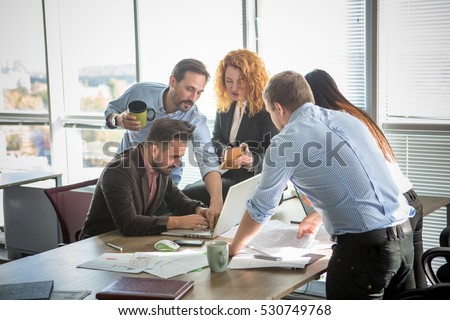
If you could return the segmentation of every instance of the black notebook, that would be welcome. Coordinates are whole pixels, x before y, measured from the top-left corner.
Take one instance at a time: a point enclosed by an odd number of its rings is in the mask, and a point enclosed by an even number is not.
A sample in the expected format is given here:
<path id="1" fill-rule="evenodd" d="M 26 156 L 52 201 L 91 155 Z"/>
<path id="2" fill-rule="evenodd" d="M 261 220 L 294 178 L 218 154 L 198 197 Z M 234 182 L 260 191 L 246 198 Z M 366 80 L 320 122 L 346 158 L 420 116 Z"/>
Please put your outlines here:
<path id="1" fill-rule="evenodd" d="M 96 298 L 100 300 L 143 300 L 148 299 L 171 300 L 175 300 L 179 299 L 193 287 L 194 281 L 173 280 L 150 278 L 121 277 L 106 288 L 96 294 Z"/>
<path id="2" fill-rule="evenodd" d="M 49 299 L 53 288 L 53 281 L 39 281 L 35 282 L 31 282 L 10 284 L 6 284 L 0 285 L 0 300 L 42 300 Z"/>

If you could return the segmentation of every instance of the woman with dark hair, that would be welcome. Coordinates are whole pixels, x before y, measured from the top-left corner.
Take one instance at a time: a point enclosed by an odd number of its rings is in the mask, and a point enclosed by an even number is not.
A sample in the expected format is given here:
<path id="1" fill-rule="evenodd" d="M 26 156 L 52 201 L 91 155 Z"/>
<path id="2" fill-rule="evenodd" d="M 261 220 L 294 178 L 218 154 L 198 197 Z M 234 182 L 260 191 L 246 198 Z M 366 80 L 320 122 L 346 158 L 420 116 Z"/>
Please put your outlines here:
<path id="1" fill-rule="evenodd" d="M 410 219 L 411 225 L 414 232 L 413 238 L 414 244 L 414 262 L 413 269 L 406 283 L 406 289 L 419 288 L 427 287 L 426 278 L 421 265 L 421 259 L 423 252 L 422 230 L 423 226 L 423 206 L 414 190 L 412 184 L 409 180 L 401 171 L 396 161 L 395 155 L 387 139 L 381 130 L 365 111 L 355 106 L 340 92 L 335 81 L 326 71 L 316 69 L 304 76 L 311 88 L 314 96 L 315 104 L 321 107 L 345 112 L 357 118 L 365 124 L 376 141 L 377 144 L 382 151 L 395 182 L 400 190 L 408 201 L 409 205 L 415 208 L 416 212 L 415 216 Z"/>
<path id="2" fill-rule="evenodd" d="M 270 143 L 271 138 L 277 134 L 278 130 L 273 123 L 269 114 L 265 109 L 262 94 L 264 87 L 270 79 L 262 59 L 255 53 L 245 48 L 231 51 L 220 61 L 216 71 L 215 89 L 217 105 L 217 109 L 213 132 L 212 144 L 217 155 L 222 159 L 224 150 L 230 147 L 240 147 L 247 151 L 234 160 L 233 166 L 238 169 L 230 169 L 222 174 L 222 190 L 224 200 L 230 187 L 261 172 L 264 154 Z M 209 205 L 209 195 L 202 180 L 186 186 L 183 192 L 192 199 L 199 200 Z"/>

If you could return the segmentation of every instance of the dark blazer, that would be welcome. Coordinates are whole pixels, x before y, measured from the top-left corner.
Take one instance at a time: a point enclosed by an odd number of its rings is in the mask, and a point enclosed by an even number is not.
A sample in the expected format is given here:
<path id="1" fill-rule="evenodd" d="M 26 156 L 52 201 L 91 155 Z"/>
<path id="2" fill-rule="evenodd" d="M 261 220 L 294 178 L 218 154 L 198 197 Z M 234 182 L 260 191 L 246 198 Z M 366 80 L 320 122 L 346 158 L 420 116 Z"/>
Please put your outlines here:
<path id="1" fill-rule="evenodd" d="M 267 111 L 263 110 L 251 117 L 249 117 L 248 110 L 248 106 L 242 118 L 236 137 L 236 144 L 230 144 L 229 137 L 232 121 L 236 106 L 236 101 L 231 106 L 228 112 L 224 113 L 217 113 L 214 126 L 212 141 L 215 151 L 218 155 L 220 157 L 224 148 L 227 146 L 239 146 L 239 144 L 244 142 L 248 144 L 253 156 L 253 168 L 251 171 L 255 174 L 261 172 L 263 159 L 265 151 L 270 144 L 270 140 L 279 132 L 272 121 L 270 115 Z"/>
<path id="2" fill-rule="evenodd" d="M 138 147 L 133 147 L 115 156 L 102 172 L 97 183 L 87 217 L 80 235 L 80 239 L 89 237 L 117 229 L 125 236 L 138 236 L 158 234 L 167 230 L 168 215 L 158 216 L 156 212 L 164 200 L 172 215 L 193 214 L 198 206 L 202 205 L 201 201 L 192 200 L 185 196 L 172 181 L 171 177 L 160 174 L 157 180 L 157 186 L 156 193 L 152 202 L 148 205 L 149 189 L 149 182 L 145 167 Z"/>

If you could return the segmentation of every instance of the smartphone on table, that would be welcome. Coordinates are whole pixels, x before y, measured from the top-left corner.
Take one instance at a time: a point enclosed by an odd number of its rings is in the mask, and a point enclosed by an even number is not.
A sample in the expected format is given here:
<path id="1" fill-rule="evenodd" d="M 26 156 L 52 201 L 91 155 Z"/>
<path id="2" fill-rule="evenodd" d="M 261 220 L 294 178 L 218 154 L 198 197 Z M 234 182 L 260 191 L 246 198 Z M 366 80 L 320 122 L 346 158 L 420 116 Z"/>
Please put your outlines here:
<path id="1" fill-rule="evenodd" d="M 205 240 L 193 239 L 177 239 L 172 241 L 176 242 L 175 243 L 181 246 L 202 246 L 205 244 Z"/>

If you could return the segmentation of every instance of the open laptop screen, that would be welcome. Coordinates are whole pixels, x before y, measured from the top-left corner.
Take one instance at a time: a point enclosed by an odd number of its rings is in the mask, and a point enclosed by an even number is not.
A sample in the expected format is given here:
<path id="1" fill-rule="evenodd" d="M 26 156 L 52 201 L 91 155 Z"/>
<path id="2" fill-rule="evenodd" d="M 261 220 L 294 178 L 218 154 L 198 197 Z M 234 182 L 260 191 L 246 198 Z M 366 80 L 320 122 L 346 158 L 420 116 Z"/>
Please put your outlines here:
<path id="1" fill-rule="evenodd" d="M 251 197 L 258 185 L 261 174 L 259 174 L 234 185 L 229 190 L 227 196 L 224 202 L 223 208 L 213 232 L 211 231 L 188 230 L 182 229 L 172 229 L 162 233 L 162 235 L 205 238 L 214 238 L 222 234 L 241 222 L 241 220 L 246 210 L 246 202 Z"/>

